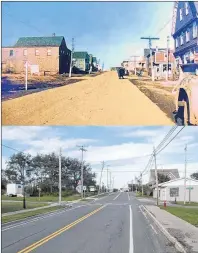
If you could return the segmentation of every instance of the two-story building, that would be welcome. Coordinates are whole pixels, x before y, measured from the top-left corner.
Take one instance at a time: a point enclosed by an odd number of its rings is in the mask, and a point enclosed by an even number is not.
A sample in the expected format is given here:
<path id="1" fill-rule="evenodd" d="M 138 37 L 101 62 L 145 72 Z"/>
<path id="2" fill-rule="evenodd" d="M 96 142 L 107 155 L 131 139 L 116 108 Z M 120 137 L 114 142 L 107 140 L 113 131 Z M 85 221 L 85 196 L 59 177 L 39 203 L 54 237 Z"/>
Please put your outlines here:
<path id="1" fill-rule="evenodd" d="M 68 73 L 69 71 L 71 59 L 71 51 L 67 47 L 65 40 L 63 36 L 53 36 L 49 37 L 23 37 L 18 40 L 16 44 L 12 47 L 2 47 L 2 72 L 6 72 L 21 73 L 25 71 L 25 63 L 27 62 L 29 67 L 28 71 L 32 71 L 32 69 L 36 69 L 39 74 L 57 74 Z"/>
<path id="2" fill-rule="evenodd" d="M 175 45 L 175 50 L 174 54 L 176 59 L 177 64 L 182 66 L 183 70 L 186 72 L 195 72 L 198 67 L 198 2 L 194 1 L 190 1 L 188 2 L 176 2 L 174 8 L 173 20 L 172 27 L 172 35 L 174 39 Z"/>
<path id="3" fill-rule="evenodd" d="M 167 49 L 163 48 L 157 48 L 157 47 L 154 49 L 152 49 L 152 57 L 150 54 L 150 50 L 145 49 L 145 53 L 149 53 L 148 54 L 146 57 L 146 64 L 148 73 L 151 75 L 151 63 L 152 61 L 154 72 L 154 76 L 157 78 L 165 78 L 168 70 L 169 76 L 170 77 L 171 77 L 175 63 L 175 59 L 172 48 L 171 50 L 170 48 L 167 54 Z M 168 65 L 168 69 L 167 67 Z"/>
<path id="4" fill-rule="evenodd" d="M 80 51 L 78 52 L 74 52 L 73 55 L 73 70 L 75 69 L 80 71 L 87 72 L 89 71 L 90 63 L 90 57 L 88 53 L 89 52 L 84 52 Z"/>

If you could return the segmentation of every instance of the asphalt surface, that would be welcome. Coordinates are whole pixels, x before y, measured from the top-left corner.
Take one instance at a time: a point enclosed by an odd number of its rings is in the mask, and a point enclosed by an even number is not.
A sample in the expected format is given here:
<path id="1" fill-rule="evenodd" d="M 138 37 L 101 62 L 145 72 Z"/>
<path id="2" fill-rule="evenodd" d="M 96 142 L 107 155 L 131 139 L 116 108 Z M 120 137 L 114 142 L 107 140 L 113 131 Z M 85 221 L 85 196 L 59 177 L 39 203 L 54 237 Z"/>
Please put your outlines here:
<path id="1" fill-rule="evenodd" d="M 166 238 L 158 229 L 153 222 L 144 212 L 142 208 L 143 203 L 134 197 L 132 193 L 116 193 L 109 195 L 88 203 L 83 202 L 74 204 L 73 207 L 50 214 L 43 215 L 39 217 L 27 219 L 23 221 L 2 225 L 2 253 L 26 252 L 51 253 L 140 253 L 177 253 L 175 249 Z"/>

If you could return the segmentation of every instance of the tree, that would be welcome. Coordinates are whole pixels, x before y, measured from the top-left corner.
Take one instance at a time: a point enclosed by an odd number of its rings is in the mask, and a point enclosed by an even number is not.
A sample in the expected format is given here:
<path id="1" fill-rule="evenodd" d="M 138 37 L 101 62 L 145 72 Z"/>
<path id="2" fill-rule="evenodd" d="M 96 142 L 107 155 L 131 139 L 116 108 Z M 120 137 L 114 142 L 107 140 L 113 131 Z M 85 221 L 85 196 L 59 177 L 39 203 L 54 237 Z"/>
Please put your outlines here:
<path id="1" fill-rule="evenodd" d="M 170 177 L 167 175 L 163 175 L 165 174 L 158 173 L 158 183 L 163 183 L 169 181 L 170 181 Z"/>
<path id="2" fill-rule="evenodd" d="M 24 178 L 24 172 L 31 168 L 31 155 L 29 154 L 25 154 L 21 152 L 18 153 L 13 155 L 12 155 L 8 161 L 7 164 L 5 172 L 5 174 L 9 181 L 13 183 L 23 182 Z"/>
<path id="3" fill-rule="evenodd" d="M 191 173 L 191 178 L 196 179 L 194 180 L 198 180 L 198 171 L 196 172 L 192 174 Z"/>

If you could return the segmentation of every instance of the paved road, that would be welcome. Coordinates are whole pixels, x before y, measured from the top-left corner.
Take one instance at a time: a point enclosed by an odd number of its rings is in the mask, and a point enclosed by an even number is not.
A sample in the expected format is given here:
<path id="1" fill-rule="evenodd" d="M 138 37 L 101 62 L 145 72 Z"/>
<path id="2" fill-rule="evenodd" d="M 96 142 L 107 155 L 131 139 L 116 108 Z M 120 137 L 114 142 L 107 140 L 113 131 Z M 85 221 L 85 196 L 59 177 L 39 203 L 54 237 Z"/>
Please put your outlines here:
<path id="1" fill-rule="evenodd" d="M 45 91 L 2 102 L 2 121 L 3 125 L 139 125 L 171 125 L 175 124 L 159 109 L 159 107 L 155 104 L 127 79 L 123 80 L 119 80 L 115 72 L 108 72 L 92 78 L 59 88 L 51 89 Z"/>
<path id="2" fill-rule="evenodd" d="M 9 253 L 24 252 L 53 253 L 55 252 L 60 253 L 176 253 L 176 251 L 149 218 L 143 212 L 141 208 L 142 203 L 137 200 L 131 193 L 117 193 L 102 198 L 92 203 L 76 203 L 71 209 L 63 211 L 59 211 L 54 214 L 46 215 L 35 219 L 29 219 L 25 222 L 17 222 L 2 226 L 2 253 Z"/>

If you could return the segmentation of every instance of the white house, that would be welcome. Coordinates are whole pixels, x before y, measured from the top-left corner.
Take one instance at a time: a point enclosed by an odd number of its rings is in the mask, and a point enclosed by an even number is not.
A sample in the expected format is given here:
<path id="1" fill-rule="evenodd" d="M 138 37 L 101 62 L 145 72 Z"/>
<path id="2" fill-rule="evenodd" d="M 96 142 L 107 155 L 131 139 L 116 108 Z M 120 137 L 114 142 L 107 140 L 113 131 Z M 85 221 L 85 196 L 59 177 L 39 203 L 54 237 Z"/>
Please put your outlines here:
<path id="1" fill-rule="evenodd" d="M 175 201 L 175 197 L 176 199 L 176 201 L 184 201 L 184 178 L 177 178 L 179 179 L 174 179 L 158 185 L 159 195 L 159 199 L 162 201 L 166 200 L 167 201 Z M 191 178 L 187 178 L 186 181 L 186 199 L 187 203 L 190 199 L 191 202 L 198 202 L 198 180 L 193 179 Z M 153 191 L 153 197 L 156 198 L 157 196 L 157 191 L 156 187 Z"/>

